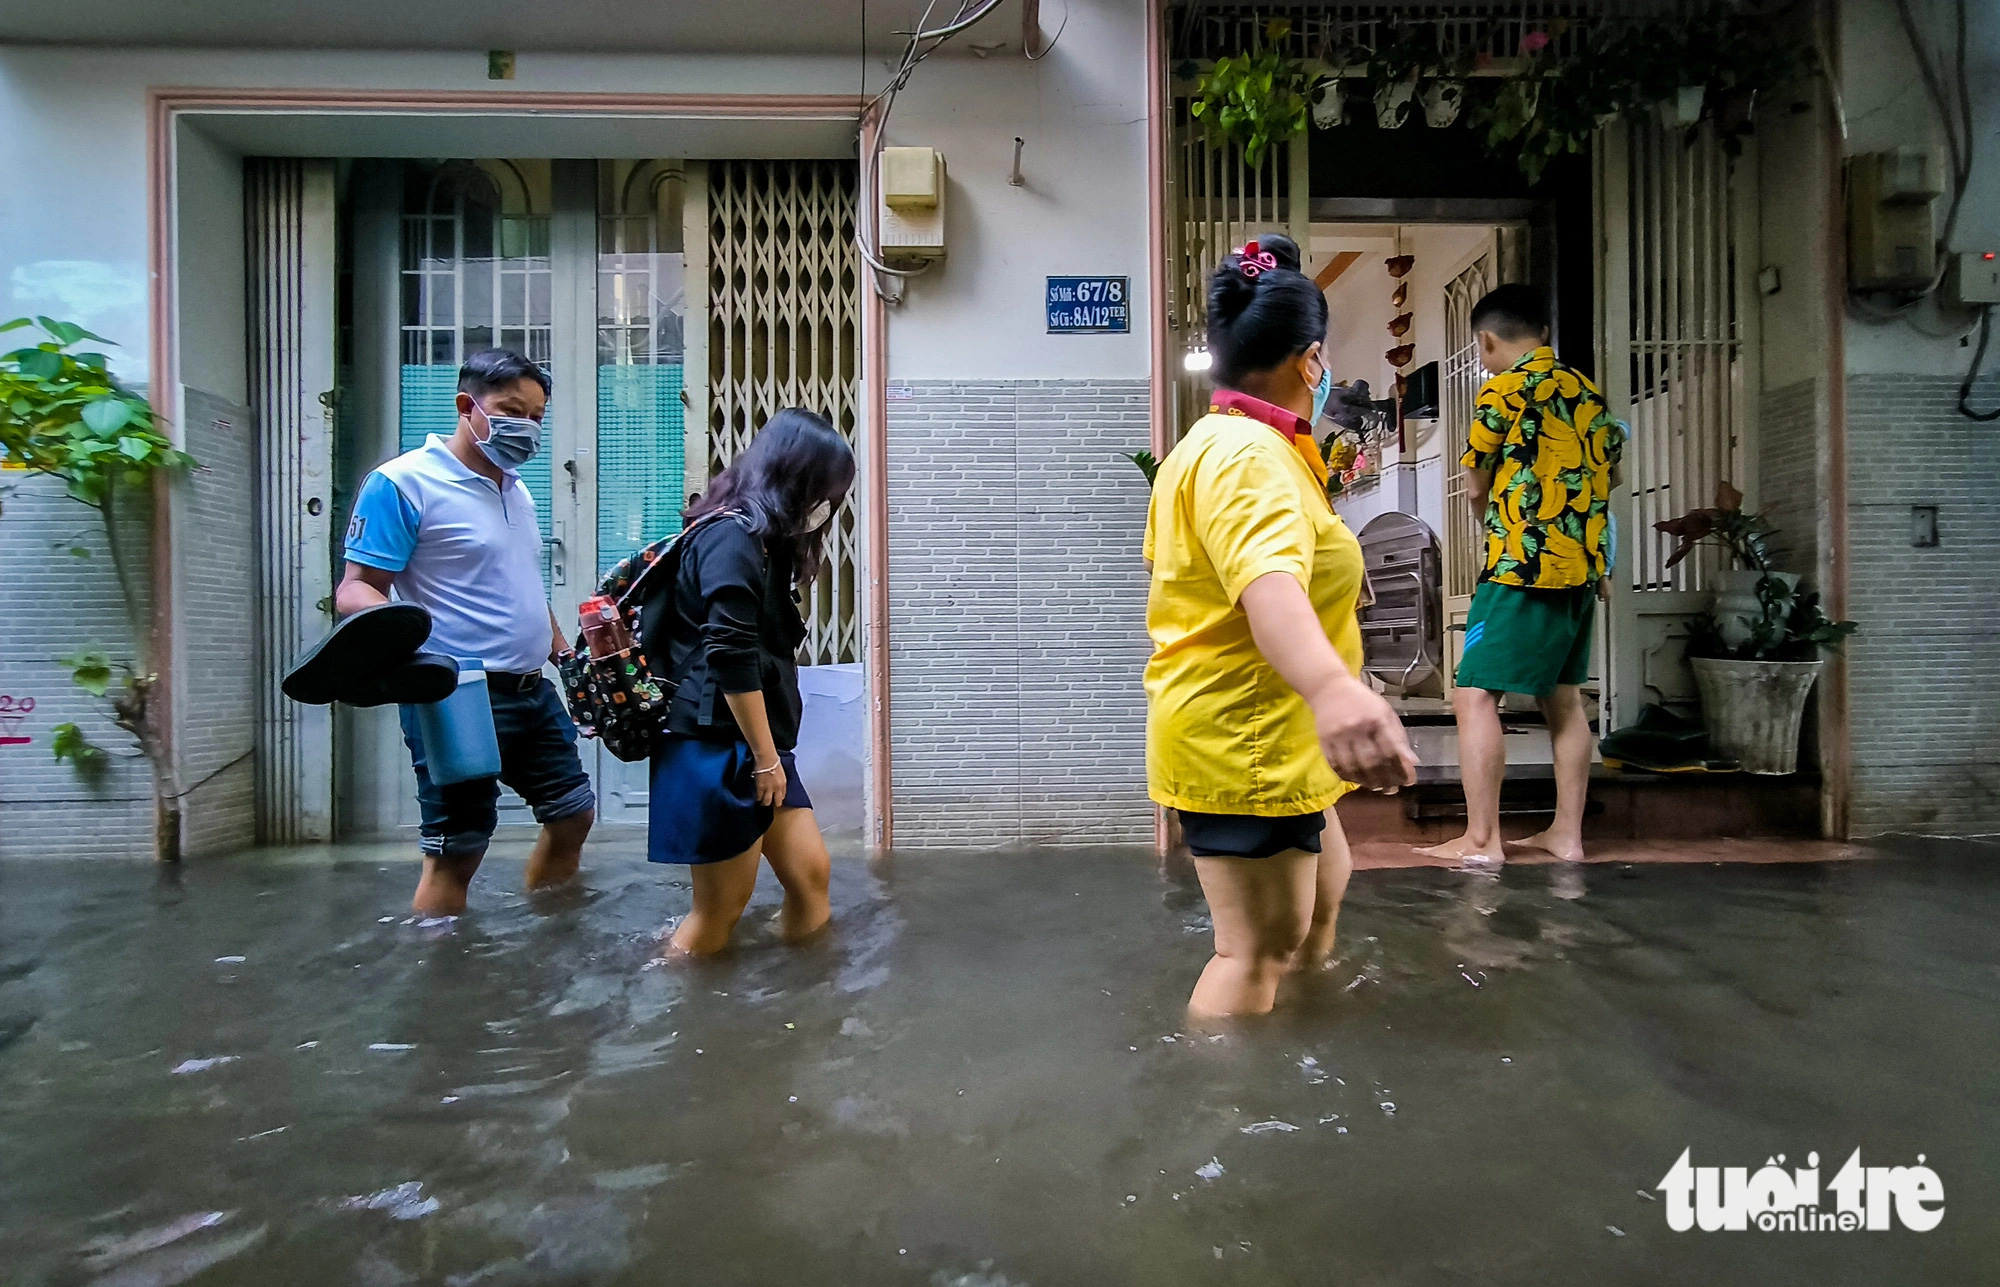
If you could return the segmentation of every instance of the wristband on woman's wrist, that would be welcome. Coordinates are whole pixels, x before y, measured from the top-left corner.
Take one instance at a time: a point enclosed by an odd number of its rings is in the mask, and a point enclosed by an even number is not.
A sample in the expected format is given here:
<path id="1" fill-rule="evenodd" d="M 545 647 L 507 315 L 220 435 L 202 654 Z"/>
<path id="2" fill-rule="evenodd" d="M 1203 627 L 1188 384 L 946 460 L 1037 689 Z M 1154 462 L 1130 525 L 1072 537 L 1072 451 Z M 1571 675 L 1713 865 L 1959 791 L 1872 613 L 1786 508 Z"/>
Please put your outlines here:
<path id="1" fill-rule="evenodd" d="M 761 776 L 783 771 L 783 764 L 781 760 L 768 767 L 753 769 L 753 776 Z"/>

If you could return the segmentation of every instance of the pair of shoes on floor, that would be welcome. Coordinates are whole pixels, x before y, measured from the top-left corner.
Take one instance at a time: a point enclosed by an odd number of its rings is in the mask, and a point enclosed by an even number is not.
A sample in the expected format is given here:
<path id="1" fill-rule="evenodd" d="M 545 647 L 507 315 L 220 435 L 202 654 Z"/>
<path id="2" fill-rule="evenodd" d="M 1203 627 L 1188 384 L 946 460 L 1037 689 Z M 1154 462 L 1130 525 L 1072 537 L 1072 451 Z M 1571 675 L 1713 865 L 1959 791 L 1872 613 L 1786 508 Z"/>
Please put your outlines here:
<path id="1" fill-rule="evenodd" d="M 359 611 L 341 620 L 328 635 L 306 653 L 282 681 L 281 690 L 290 700 L 309 705 L 344 704 L 361 708 L 392 704 L 426 704 L 443 700 L 456 690 L 459 667 L 454 657 L 420 650 L 433 628 L 428 611 L 413 603 L 393 602 Z"/>

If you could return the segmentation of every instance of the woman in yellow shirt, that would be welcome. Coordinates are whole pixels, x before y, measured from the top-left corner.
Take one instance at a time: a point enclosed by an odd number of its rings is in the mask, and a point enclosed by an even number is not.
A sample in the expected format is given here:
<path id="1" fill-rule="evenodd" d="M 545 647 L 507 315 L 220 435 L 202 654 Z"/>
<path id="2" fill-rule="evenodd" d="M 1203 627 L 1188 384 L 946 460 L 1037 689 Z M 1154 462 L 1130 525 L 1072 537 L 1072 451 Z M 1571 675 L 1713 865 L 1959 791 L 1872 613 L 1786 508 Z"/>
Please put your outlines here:
<path id="1" fill-rule="evenodd" d="M 1355 607 L 1364 580 L 1360 546 L 1326 498 L 1326 465 L 1310 432 L 1332 385 L 1321 351 L 1329 314 L 1323 294 L 1300 271 L 1299 249 L 1287 238 L 1272 235 L 1225 259 L 1208 284 L 1208 341 L 1217 388 L 1212 407 L 1159 467 L 1144 545 L 1152 571 L 1147 624 L 1155 649 L 1147 668 L 1149 788 L 1152 800 L 1177 812 L 1213 917 L 1215 951 L 1189 1000 L 1196 1016 L 1268 1012 L 1286 970 L 1327 957 L 1348 869 L 1347 845 L 1329 808 L 1354 784 L 1389 791 L 1413 782 L 1415 758 L 1393 709 L 1357 676 L 1363 655 Z"/>

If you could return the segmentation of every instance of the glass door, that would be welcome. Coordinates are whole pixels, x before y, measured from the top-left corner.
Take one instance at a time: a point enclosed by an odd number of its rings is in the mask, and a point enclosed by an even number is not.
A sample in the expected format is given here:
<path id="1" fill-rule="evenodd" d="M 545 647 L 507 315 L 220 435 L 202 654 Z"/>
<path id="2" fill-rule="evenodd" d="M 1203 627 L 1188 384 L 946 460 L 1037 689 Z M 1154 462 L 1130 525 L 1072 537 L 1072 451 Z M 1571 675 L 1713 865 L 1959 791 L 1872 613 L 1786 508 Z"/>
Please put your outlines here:
<path id="1" fill-rule="evenodd" d="M 557 162 L 530 159 L 486 159 L 406 164 L 401 222 L 398 450 L 420 448 L 429 436 L 455 433 L 458 370 L 467 355 L 492 347 L 512 349 L 539 365 L 559 389 L 578 367 L 567 354 L 557 321 L 557 291 L 574 269 L 557 252 Z M 552 592 L 565 577 L 562 534 L 574 526 L 575 495 L 554 483 L 556 461 L 571 458 L 574 432 L 559 400 L 552 397 L 544 422 L 544 449 L 519 472 L 535 501 L 543 545 L 542 581 Z M 530 809 L 513 791 L 502 792 L 502 824 L 532 824 Z M 396 813 L 407 824 L 417 821 L 412 782 Z"/>
<path id="2" fill-rule="evenodd" d="M 396 448 L 420 447 L 428 435 L 454 432 L 457 372 L 466 355 L 491 346 L 517 350 L 548 372 L 554 385 L 544 426 L 544 449 L 520 473 L 536 504 L 543 542 L 543 585 L 564 634 L 574 636 L 579 605 L 612 563 L 677 529 L 687 497 L 684 207 L 687 175 L 680 162 L 484 159 L 404 163 L 400 218 Z M 579 749 L 599 788 L 601 821 L 645 821 L 646 766 L 625 765 L 587 741 Z M 502 797 L 502 824 L 532 823 L 526 804 L 508 790 Z M 408 790 L 393 814 L 407 824 L 417 820 Z"/>
<path id="3" fill-rule="evenodd" d="M 600 161 L 596 168 L 595 253 L 594 564 L 597 576 L 644 545 L 677 532 L 688 496 L 686 469 L 686 256 L 684 252 L 685 169 L 679 162 L 647 161 Z M 597 748 L 600 818 L 609 822 L 645 822 L 648 766 L 624 763 Z"/>

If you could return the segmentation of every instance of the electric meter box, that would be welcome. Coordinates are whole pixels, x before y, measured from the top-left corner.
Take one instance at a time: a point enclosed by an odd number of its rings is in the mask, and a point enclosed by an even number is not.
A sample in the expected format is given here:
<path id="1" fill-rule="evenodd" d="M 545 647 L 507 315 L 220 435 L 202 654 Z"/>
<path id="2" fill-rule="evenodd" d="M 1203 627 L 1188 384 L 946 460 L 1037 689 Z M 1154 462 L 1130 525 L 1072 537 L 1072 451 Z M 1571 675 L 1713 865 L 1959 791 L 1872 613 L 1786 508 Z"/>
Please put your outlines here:
<path id="1" fill-rule="evenodd" d="M 1951 303 L 1976 308 L 2000 304 L 2000 251 L 1968 251 L 1951 254 L 1947 266 L 1944 295 Z"/>
<path id="2" fill-rule="evenodd" d="M 943 160 L 935 148 L 899 146 L 883 148 L 880 172 L 884 202 L 891 208 L 901 210 L 918 210 L 936 208 L 941 198 Z"/>
<path id="3" fill-rule="evenodd" d="M 929 147 L 884 148 L 879 169 L 881 194 L 877 202 L 880 252 L 885 262 L 900 267 L 937 261 L 945 258 L 946 168 L 944 155 Z"/>

